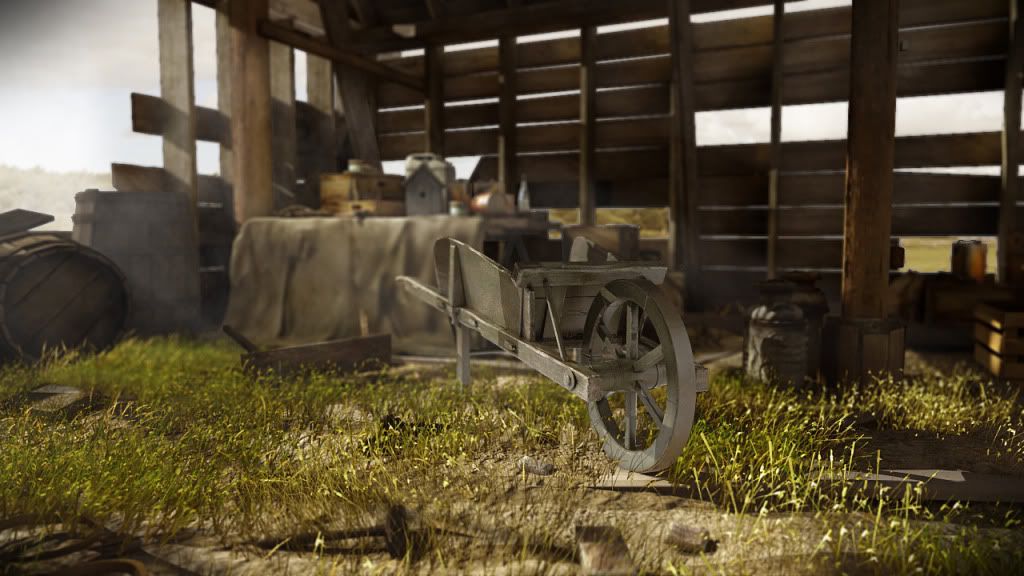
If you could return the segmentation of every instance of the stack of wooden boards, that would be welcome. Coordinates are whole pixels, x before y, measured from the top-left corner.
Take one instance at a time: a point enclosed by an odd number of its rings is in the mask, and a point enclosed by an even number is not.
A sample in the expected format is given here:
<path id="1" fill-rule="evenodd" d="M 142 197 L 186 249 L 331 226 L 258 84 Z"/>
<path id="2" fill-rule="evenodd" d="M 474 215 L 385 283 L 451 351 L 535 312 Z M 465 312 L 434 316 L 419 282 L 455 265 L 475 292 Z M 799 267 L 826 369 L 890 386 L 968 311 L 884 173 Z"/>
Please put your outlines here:
<path id="1" fill-rule="evenodd" d="M 321 177 L 321 209 L 339 215 L 372 214 L 380 216 L 403 216 L 405 212 L 405 196 L 402 177 L 370 172 L 357 172 L 350 171 L 338 174 L 326 174 Z"/>
<path id="2" fill-rule="evenodd" d="M 1024 383 L 1024 305 L 998 307 L 994 305 L 982 303 L 975 307 L 974 314 L 974 335 L 975 339 L 974 352 L 976 361 L 986 368 L 996 377 Z"/>

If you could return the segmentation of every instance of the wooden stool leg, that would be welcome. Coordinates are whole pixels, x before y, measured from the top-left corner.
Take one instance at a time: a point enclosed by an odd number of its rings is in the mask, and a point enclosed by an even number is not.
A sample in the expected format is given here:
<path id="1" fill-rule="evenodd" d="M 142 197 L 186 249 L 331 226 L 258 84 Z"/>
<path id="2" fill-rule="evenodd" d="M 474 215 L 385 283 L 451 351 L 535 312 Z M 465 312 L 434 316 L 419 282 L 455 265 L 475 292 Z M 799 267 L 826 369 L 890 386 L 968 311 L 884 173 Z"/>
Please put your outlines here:
<path id="1" fill-rule="evenodd" d="M 471 380 L 470 371 L 470 349 L 471 333 L 468 328 L 461 326 L 456 326 L 456 347 L 457 351 L 456 368 L 456 375 L 460 383 L 465 386 L 469 385 Z"/>

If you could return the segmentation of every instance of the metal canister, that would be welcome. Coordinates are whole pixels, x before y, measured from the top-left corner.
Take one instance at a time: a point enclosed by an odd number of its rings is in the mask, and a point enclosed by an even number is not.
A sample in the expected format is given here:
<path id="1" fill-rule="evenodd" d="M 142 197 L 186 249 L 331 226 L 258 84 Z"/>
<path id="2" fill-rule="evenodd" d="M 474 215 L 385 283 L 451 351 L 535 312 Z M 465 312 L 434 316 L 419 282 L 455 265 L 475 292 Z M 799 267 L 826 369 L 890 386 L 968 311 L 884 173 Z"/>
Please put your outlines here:
<path id="1" fill-rule="evenodd" d="M 953 275 L 962 280 L 972 280 L 979 283 L 984 282 L 986 275 L 987 246 L 981 240 L 958 240 L 952 245 L 951 264 L 951 271 Z"/>
<path id="2" fill-rule="evenodd" d="M 779 301 L 758 306 L 751 312 L 744 354 L 744 368 L 748 375 L 765 381 L 787 385 L 802 385 L 807 375 L 807 324 L 800 306 L 791 303 Z"/>
<path id="3" fill-rule="evenodd" d="M 762 282 L 760 286 L 761 303 L 784 302 L 796 305 L 801 309 L 807 328 L 807 378 L 815 382 L 819 377 L 821 368 L 822 340 L 825 316 L 830 312 L 827 296 L 815 285 L 819 277 L 816 273 L 788 272 L 779 279 Z"/>

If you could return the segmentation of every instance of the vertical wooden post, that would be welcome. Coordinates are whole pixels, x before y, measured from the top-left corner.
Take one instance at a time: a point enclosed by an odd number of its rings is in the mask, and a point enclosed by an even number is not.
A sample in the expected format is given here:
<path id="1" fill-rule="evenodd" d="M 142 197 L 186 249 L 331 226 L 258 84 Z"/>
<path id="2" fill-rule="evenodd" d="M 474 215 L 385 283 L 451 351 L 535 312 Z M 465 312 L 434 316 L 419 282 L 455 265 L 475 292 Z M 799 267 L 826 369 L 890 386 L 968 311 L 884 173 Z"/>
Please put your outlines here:
<path id="1" fill-rule="evenodd" d="M 258 34 L 258 21 L 268 17 L 268 0 L 229 0 L 232 44 L 232 111 L 231 122 L 232 134 L 234 199 L 236 219 L 240 222 L 272 213 L 274 207 L 272 161 L 269 42 Z"/>
<path id="2" fill-rule="evenodd" d="M 700 308 L 700 288 L 699 232 L 697 228 L 697 209 L 699 200 L 696 139 L 695 130 L 695 100 L 693 78 L 692 26 L 690 22 L 690 0 L 668 0 L 668 8 L 673 69 L 672 98 L 672 137 L 670 149 L 670 240 L 671 264 L 673 268 L 684 272 L 686 292 L 685 305 L 688 309 Z"/>
<path id="3" fill-rule="evenodd" d="M 498 154 L 498 167 L 499 179 L 503 192 L 515 196 L 517 192 L 517 183 L 519 179 L 517 156 L 516 97 L 517 93 L 517 60 L 516 47 L 517 41 L 515 36 L 506 36 L 499 39 L 499 107 L 500 123 Z"/>
<path id="4" fill-rule="evenodd" d="M 580 99 L 580 131 L 579 192 L 580 225 L 596 225 L 595 158 L 596 90 L 596 44 L 597 28 L 592 26 L 581 28 Z"/>
<path id="5" fill-rule="evenodd" d="M 316 146 L 314 157 L 309 159 L 305 177 L 304 204 L 319 206 L 320 192 L 320 178 L 323 173 L 336 170 L 337 155 L 335 111 L 335 94 L 332 64 L 329 60 L 307 53 L 307 102 L 317 114 L 314 127 Z"/>
<path id="6" fill-rule="evenodd" d="M 852 7 L 851 71 L 845 203 L 842 293 L 842 323 L 839 330 L 838 377 L 862 381 L 877 373 L 901 371 L 903 364 L 903 328 L 887 319 L 886 303 L 888 294 L 895 131 L 896 81 L 898 49 L 898 0 L 858 1 Z"/>
<path id="7" fill-rule="evenodd" d="M 1024 21 L 1020 17 L 1021 0 L 1010 0 L 1010 42 L 1006 67 L 1004 98 L 1004 124 L 1002 134 L 1002 155 L 1000 209 L 998 232 L 998 273 L 1001 280 L 1012 285 L 1024 287 L 1024 230 L 1017 218 L 1017 202 L 1021 199 L 1019 180 L 1022 91 L 1022 66 L 1024 62 Z"/>
<path id="8" fill-rule="evenodd" d="M 428 46 L 425 53 L 426 69 L 427 96 L 425 100 L 425 146 L 428 151 L 441 156 L 445 155 L 444 97 L 444 46 Z"/>
<path id="9" fill-rule="evenodd" d="M 376 84 L 374 80 L 362 71 L 350 68 L 343 69 L 335 63 L 334 70 L 345 113 L 346 124 L 353 150 L 357 158 L 379 167 L 381 162 L 381 158 L 376 128 L 377 121 Z M 329 42 L 338 49 L 352 50 L 348 0 L 333 0 L 320 2 L 321 14 Z"/>
<path id="10" fill-rule="evenodd" d="M 783 60 L 784 46 L 783 20 L 784 16 L 784 0 L 774 0 L 773 23 L 772 91 L 771 96 L 771 130 L 768 215 L 767 261 L 767 275 L 769 279 L 777 277 L 777 248 L 779 176 L 782 157 L 781 135 L 782 117 L 782 92 L 784 77 L 784 64 Z"/>
<path id="11" fill-rule="evenodd" d="M 217 4 L 216 21 L 217 84 L 218 106 L 219 111 L 230 121 L 232 100 L 231 72 L 232 60 L 231 37 L 231 28 L 228 11 L 228 0 L 222 0 Z M 219 159 L 220 167 L 220 176 L 225 182 L 232 184 L 233 157 L 231 149 L 230 136 L 227 142 L 221 142 Z"/>
<path id="12" fill-rule="evenodd" d="M 173 192 L 187 195 L 197 233 L 197 202 L 198 198 L 196 148 L 196 122 L 195 117 L 192 24 L 191 2 L 187 0 L 159 0 L 158 8 L 161 96 L 172 112 L 169 117 L 163 138 L 163 165 Z"/>
<path id="13" fill-rule="evenodd" d="M 298 199 L 295 190 L 296 177 L 295 170 L 297 150 L 297 134 L 295 104 L 294 53 L 292 47 L 271 41 L 270 48 L 271 90 L 272 102 L 273 171 L 275 207 L 280 208 L 296 203 Z"/>

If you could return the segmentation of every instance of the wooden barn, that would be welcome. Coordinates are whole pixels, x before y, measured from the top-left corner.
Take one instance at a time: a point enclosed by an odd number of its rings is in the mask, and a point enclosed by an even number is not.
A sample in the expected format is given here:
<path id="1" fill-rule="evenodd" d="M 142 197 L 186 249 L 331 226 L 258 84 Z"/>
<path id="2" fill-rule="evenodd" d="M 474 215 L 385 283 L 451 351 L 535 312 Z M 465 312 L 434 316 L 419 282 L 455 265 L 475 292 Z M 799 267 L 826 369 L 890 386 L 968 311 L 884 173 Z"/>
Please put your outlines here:
<path id="1" fill-rule="evenodd" d="M 212 310 L 226 297 L 228 255 L 237 224 L 274 213 L 278 194 L 316 208 L 319 174 L 339 171 L 349 156 L 375 165 L 425 151 L 448 157 L 483 156 L 473 178 L 496 181 L 510 195 L 527 179 L 532 209 L 578 208 L 582 224 L 594 223 L 597 209 L 616 207 L 669 208 L 670 237 L 643 242 L 684 276 L 686 307 L 695 313 L 758 300 L 758 282 L 793 270 L 814 271 L 842 318 L 838 333 L 851 370 L 902 366 L 902 327 L 887 325 L 894 237 L 998 237 L 998 289 L 1011 294 L 1024 292 L 1024 198 L 1019 181 L 1023 38 L 1017 0 L 856 0 L 849 6 L 787 12 L 783 0 L 775 0 L 772 14 L 705 21 L 695 15 L 771 4 L 766 0 L 300 0 L 193 0 L 217 10 L 218 110 L 194 105 L 191 4 L 183 0 L 159 0 L 161 97 L 132 95 L 133 129 L 164 138 L 163 169 L 114 164 L 114 187 L 120 190 L 173 189 L 194 199 L 205 298 Z M 897 98 L 1003 90 L 1005 129 L 1001 132 L 947 134 L 939 117 L 930 136 L 894 137 Z M 694 133 L 697 112 L 770 107 L 772 141 L 762 144 L 698 146 Z M 849 140 L 781 142 L 784 105 L 849 101 Z M 221 175 L 196 174 L 196 140 L 221 144 Z M 307 52 L 308 103 L 295 99 L 295 50 Z M 944 168 L 1002 165 L 1001 176 L 950 174 Z M 666 18 L 668 23 L 609 31 L 602 26 Z M 578 30 L 577 36 L 522 41 L 523 36 Z"/>

